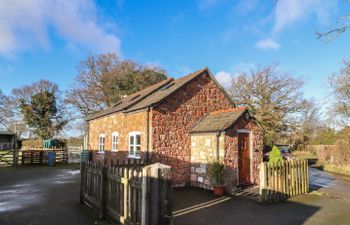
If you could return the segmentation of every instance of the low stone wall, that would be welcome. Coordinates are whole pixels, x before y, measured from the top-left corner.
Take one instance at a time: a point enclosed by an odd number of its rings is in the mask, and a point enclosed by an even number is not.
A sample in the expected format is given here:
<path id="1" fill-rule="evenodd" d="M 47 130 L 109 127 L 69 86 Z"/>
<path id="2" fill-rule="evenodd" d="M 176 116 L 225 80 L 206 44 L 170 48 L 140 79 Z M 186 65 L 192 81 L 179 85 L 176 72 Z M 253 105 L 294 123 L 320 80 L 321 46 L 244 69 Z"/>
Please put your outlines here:
<path id="1" fill-rule="evenodd" d="M 194 186 L 206 189 L 211 189 L 210 180 L 207 174 L 207 164 L 216 159 L 218 154 L 220 159 L 223 159 L 224 155 L 224 135 L 221 134 L 218 139 L 217 133 L 209 133 L 205 134 L 192 134 L 191 137 L 191 186 Z M 217 148 L 218 144 L 217 142 L 219 139 L 219 153 Z"/>

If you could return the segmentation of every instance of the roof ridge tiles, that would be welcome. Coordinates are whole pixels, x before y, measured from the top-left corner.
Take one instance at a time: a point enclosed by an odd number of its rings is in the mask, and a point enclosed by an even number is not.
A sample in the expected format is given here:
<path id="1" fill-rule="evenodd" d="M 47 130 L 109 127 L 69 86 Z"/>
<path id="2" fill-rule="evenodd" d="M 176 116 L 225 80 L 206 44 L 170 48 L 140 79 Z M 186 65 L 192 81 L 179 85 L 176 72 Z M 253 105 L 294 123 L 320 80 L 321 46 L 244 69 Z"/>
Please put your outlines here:
<path id="1" fill-rule="evenodd" d="M 219 110 L 211 112 L 210 115 L 213 115 L 227 112 L 240 111 L 248 110 L 247 109 L 247 107 L 237 107 L 239 108 L 234 108 L 222 110 Z"/>

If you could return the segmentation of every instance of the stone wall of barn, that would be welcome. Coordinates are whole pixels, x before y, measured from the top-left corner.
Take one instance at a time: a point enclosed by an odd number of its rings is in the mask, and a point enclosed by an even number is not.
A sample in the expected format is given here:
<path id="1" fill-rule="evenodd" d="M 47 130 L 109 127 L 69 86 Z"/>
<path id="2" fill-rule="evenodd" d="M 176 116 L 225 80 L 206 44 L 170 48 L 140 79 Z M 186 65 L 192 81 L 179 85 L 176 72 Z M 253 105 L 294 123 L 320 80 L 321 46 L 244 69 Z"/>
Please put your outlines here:
<path id="1" fill-rule="evenodd" d="M 131 113 L 132 114 L 117 113 L 111 114 L 88 122 L 89 130 L 88 144 L 89 150 L 93 150 L 93 160 L 105 160 L 105 162 L 109 162 L 117 157 L 121 158 L 127 156 L 128 156 L 128 136 L 130 132 L 137 131 L 141 132 L 141 152 L 145 152 L 147 148 L 146 122 L 147 116 L 146 110 L 141 112 Z M 119 135 L 118 152 L 111 152 L 112 146 L 112 133 L 117 131 Z M 105 153 L 98 153 L 99 145 L 98 147 L 100 133 L 105 135 Z"/>
<path id="2" fill-rule="evenodd" d="M 153 141 L 153 160 L 162 162 L 173 167 L 173 181 L 175 186 L 182 186 L 186 184 L 190 184 L 191 164 L 191 138 L 189 132 L 193 125 L 207 113 L 214 111 L 232 108 L 232 104 L 222 91 L 209 77 L 205 72 L 174 93 L 152 111 Z"/>
<path id="3" fill-rule="evenodd" d="M 207 173 L 207 165 L 214 160 L 218 159 L 223 160 L 225 155 L 224 150 L 224 136 L 222 133 L 218 138 L 217 133 L 207 133 L 203 134 L 191 134 L 191 186 L 202 187 L 200 188 L 211 189 L 210 179 Z M 217 144 L 218 140 L 220 145 Z M 219 145 L 219 150 L 217 148 Z"/>
<path id="4" fill-rule="evenodd" d="M 259 184 L 259 166 L 263 159 L 263 137 L 262 132 L 259 126 L 252 120 L 246 121 L 242 115 L 235 124 L 230 128 L 225 131 L 225 165 L 227 166 L 225 175 L 226 187 L 228 192 L 235 191 L 239 183 L 238 174 L 238 146 L 237 129 L 245 129 L 249 131 L 250 135 L 249 137 L 252 144 L 253 158 L 252 157 L 253 162 L 252 175 L 252 184 Z"/>

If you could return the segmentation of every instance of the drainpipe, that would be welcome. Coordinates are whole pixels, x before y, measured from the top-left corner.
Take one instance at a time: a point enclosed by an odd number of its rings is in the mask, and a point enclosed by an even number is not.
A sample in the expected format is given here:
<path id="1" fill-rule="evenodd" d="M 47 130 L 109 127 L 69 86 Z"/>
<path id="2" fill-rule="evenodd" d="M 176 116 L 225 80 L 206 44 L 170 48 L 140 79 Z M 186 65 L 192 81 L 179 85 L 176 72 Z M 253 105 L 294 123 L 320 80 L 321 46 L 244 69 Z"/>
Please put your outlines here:
<path id="1" fill-rule="evenodd" d="M 86 136 L 86 146 L 84 146 L 84 149 L 86 147 L 86 149 L 83 150 L 89 150 L 89 121 L 86 121 L 87 125 Z"/>
<path id="2" fill-rule="evenodd" d="M 220 136 L 220 132 L 221 131 L 217 132 L 216 136 L 217 140 L 216 145 L 217 143 L 216 147 L 217 155 L 217 160 L 219 160 L 219 147 L 220 145 L 219 140 Z"/>
<path id="3" fill-rule="evenodd" d="M 149 151 L 150 143 L 149 139 L 150 135 L 149 133 L 150 121 L 149 123 L 150 115 L 149 117 L 150 111 L 150 107 L 147 107 L 146 122 L 146 157 L 145 161 L 146 159 L 146 164 L 150 163 L 149 162 Z"/>

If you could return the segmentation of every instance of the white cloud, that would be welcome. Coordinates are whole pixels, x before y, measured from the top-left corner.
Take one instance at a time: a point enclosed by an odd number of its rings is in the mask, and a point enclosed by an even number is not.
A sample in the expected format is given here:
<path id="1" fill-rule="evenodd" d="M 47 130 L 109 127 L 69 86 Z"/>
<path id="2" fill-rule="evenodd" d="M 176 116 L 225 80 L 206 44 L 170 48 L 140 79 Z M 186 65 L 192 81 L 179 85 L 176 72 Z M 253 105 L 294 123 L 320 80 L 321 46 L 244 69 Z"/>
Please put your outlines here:
<path id="1" fill-rule="evenodd" d="M 57 0 L 48 1 L 46 0 L 30 0 L 26 1 L 20 0 L 2 0 L 0 3 L 0 55 L 11 56 L 19 51 L 37 48 L 51 48 L 50 38 L 55 34 L 59 38 L 67 42 L 67 45 L 76 45 L 92 51 L 95 53 L 110 52 L 114 52 L 120 55 L 120 38 L 104 29 L 104 23 L 100 23 L 97 18 L 97 11 L 93 1 L 89 0 L 77 0 L 73 1 Z"/>
<path id="2" fill-rule="evenodd" d="M 324 23 L 328 21 L 329 17 L 336 5 L 338 1 L 330 0 L 279 0 L 275 8 L 275 19 L 274 32 L 279 32 L 284 28 L 305 19 L 306 18 L 311 15 L 316 15 L 319 22 Z"/>
<path id="3" fill-rule="evenodd" d="M 232 77 L 230 73 L 223 71 L 218 72 L 215 76 L 215 77 L 222 86 L 225 87 L 229 86 L 232 80 Z"/>
<path id="4" fill-rule="evenodd" d="M 276 42 L 273 40 L 269 38 L 266 38 L 268 39 L 264 39 L 259 41 L 255 44 L 255 48 L 256 47 L 262 50 L 267 50 L 271 49 L 275 50 L 279 49 L 280 45 Z"/>
<path id="5" fill-rule="evenodd" d="M 198 0 L 198 6 L 200 10 L 204 10 L 214 7 L 223 1 L 224 0 Z"/>
<path id="6" fill-rule="evenodd" d="M 245 15 L 253 11 L 258 6 L 259 0 L 242 0 L 238 2 L 238 3 L 235 7 L 235 8 L 240 14 Z"/>

